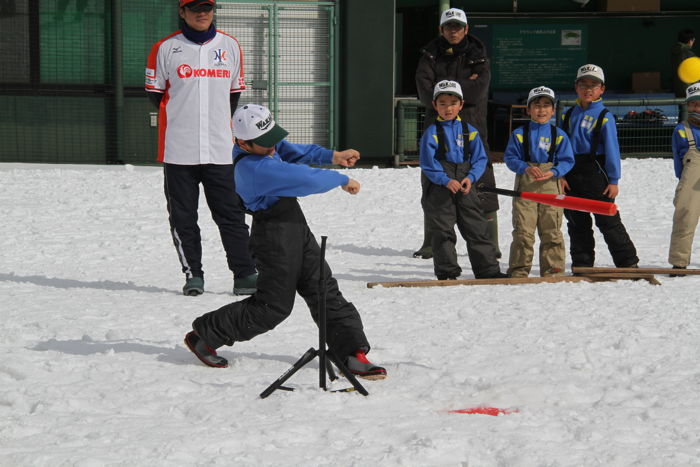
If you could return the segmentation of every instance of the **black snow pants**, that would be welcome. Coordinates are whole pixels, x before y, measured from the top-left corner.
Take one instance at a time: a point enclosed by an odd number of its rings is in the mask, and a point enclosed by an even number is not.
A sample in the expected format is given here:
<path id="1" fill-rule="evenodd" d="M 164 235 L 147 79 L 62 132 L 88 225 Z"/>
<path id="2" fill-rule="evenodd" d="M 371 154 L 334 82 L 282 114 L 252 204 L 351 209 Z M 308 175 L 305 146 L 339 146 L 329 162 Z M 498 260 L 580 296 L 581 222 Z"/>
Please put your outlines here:
<path id="1" fill-rule="evenodd" d="M 576 154 L 575 159 L 575 165 L 565 177 L 570 189 L 567 195 L 609 202 L 614 201 L 602 194 L 609 183 L 603 167 L 604 156 L 599 155 L 595 159 L 589 154 Z M 593 222 L 590 213 L 565 209 L 564 214 L 567 220 L 567 226 L 570 239 L 570 251 L 572 262 L 572 267 L 593 267 L 595 257 L 595 246 L 594 233 L 592 228 Z M 593 214 L 597 226 L 604 238 L 614 263 L 618 267 L 629 267 L 637 264 L 639 260 L 637 256 L 636 249 L 621 220 L 620 214 L 616 213 L 613 217 L 599 214 Z"/>
<path id="2" fill-rule="evenodd" d="M 206 164 L 200 165 L 186 165 L 164 164 L 164 188 L 172 237 L 183 271 L 187 277 L 197 276 L 202 277 L 203 273 L 201 261 L 202 253 L 200 230 L 198 224 L 199 185 L 202 184 L 205 196 L 213 218 L 218 227 L 221 239 L 226 255 L 228 266 L 236 277 L 245 277 L 255 273 L 255 264 L 250 252 L 248 227 L 245 222 L 245 213 L 240 199 L 235 190 L 233 164 L 227 165 Z"/>
<path id="3" fill-rule="evenodd" d="M 225 345 L 232 345 L 236 341 L 247 341 L 274 328 L 288 317 L 292 310 L 297 292 L 306 302 L 314 320 L 318 325 L 318 311 L 320 267 L 320 248 L 309 228 L 296 198 L 282 198 L 277 203 L 268 209 L 256 212 L 253 217 L 251 246 L 255 252 L 258 269 L 257 293 L 243 300 L 229 304 L 196 319 L 193 323 L 193 328 L 208 345 L 215 348 Z M 363 349 L 368 352 L 370 347 L 365 335 L 360 315 L 352 303 L 346 301 L 342 295 L 327 263 L 324 263 L 326 282 L 327 338 L 329 346 L 341 359 L 359 349 Z"/>
<path id="4" fill-rule="evenodd" d="M 490 277 L 500 271 L 496 248 L 488 234 L 488 226 L 475 185 L 466 196 L 460 192 L 453 194 L 444 186 L 429 183 L 426 189 L 423 203 L 426 219 L 434 230 L 432 244 L 435 276 L 439 279 L 459 276 L 462 271 L 458 263 L 456 248 L 456 235 L 454 230 L 455 224 L 466 243 L 469 258 L 475 278 Z M 460 181 L 465 178 L 471 167 L 468 162 L 456 163 L 441 161 L 443 167 L 450 178 Z"/>

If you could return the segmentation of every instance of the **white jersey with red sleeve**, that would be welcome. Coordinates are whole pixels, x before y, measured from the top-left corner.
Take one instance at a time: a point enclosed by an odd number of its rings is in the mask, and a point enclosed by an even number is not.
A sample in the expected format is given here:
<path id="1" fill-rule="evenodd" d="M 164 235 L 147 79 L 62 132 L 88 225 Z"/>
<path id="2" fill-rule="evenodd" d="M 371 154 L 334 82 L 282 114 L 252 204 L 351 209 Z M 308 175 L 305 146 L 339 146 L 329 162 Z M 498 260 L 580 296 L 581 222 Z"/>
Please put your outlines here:
<path id="1" fill-rule="evenodd" d="M 179 31 L 154 44 L 148 58 L 145 76 L 146 91 L 164 93 L 160 105 L 158 123 L 159 130 L 158 161 L 182 165 L 215 164 L 232 164 L 233 137 L 231 127 L 230 93 L 245 90 L 242 50 L 235 38 L 217 30 L 216 35 L 209 41 L 201 45 L 190 41 Z"/>

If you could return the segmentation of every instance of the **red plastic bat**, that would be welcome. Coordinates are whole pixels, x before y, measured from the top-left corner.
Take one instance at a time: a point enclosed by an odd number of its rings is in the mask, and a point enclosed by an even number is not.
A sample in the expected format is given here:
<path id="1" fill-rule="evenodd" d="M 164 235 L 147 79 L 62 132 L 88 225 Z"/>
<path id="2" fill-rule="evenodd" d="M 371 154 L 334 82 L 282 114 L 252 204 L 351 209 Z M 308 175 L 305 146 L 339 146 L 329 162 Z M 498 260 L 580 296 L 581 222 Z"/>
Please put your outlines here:
<path id="1" fill-rule="evenodd" d="M 540 203 L 564 208 L 566 209 L 575 210 L 610 216 L 617 214 L 617 207 L 614 203 L 583 198 L 558 194 L 554 194 L 514 191 L 480 185 L 478 188 L 481 191 L 485 191 L 513 197 L 518 197 Z"/>

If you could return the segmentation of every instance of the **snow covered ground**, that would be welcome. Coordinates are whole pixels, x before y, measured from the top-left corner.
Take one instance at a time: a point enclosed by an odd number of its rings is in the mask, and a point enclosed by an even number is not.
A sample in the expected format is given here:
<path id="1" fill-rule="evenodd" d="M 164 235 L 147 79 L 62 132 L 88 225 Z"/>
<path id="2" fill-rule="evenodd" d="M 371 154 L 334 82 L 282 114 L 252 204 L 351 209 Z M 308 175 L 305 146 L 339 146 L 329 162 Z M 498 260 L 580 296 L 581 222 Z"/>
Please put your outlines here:
<path id="1" fill-rule="evenodd" d="M 677 278 L 660 277 L 661 287 L 639 282 L 366 289 L 367 281 L 432 278 L 432 261 L 410 258 L 422 238 L 418 169 L 355 169 L 350 174 L 364 185 L 357 197 L 338 190 L 304 199 L 302 203 L 313 232 L 330 237 L 327 256 L 344 293 L 359 308 L 373 349 L 369 358 L 387 367 L 389 379 L 364 384 L 371 394 L 319 392 L 315 361 L 288 381 L 297 392 L 277 392 L 262 401 L 259 394 L 318 339 L 303 300 L 288 320 L 270 333 L 220 351 L 232 363 L 228 369 L 211 369 L 200 364 L 181 342 L 194 317 L 236 300 L 216 229 L 203 202 L 200 211 L 207 293 L 195 298 L 180 295 L 183 280 L 169 236 L 159 168 L 48 166 L 0 164 L 0 319 L 0 466 L 208 465 L 235 466 L 426 466 L 700 466 L 700 318 L 697 311 L 700 276 Z M 642 266 L 666 266 L 675 181 L 670 160 L 625 160 L 619 204 L 624 221 L 638 248 Z M 502 198 L 499 220 L 504 270 L 510 242 L 510 199 Z M 451 414 L 446 411 L 482 405 L 519 410 L 502 416 Z M 496 174 L 500 187 L 511 188 L 513 177 L 499 164 Z M 459 248 L 465 278 L 472 277 L 463 242 Z M 610 256 L 601 244 L 596 265 L 612 266 Z M 700 267 L 700 241 L 696 241 L 692 267 Z M 344 380 L 332 387 L 348 387 Z"/>

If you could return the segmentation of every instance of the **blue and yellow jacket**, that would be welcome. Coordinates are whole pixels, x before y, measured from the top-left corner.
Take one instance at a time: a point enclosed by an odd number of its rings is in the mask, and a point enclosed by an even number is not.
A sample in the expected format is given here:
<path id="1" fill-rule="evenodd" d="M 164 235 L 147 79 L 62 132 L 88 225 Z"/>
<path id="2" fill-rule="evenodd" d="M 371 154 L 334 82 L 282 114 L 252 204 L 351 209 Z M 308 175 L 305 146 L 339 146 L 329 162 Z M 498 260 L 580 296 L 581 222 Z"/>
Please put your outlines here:
<path id="1" fill-rule="evenodd" d="M 523 132 L 526 128 L 529 132 L 530 162 L 539 163 L 548 163 L 552 135 L 550 123 L 540 124 L 530 120 L 527 125 L 513 131 L 509 139 L 504 155 L 504 161 L 509 169 L 518 174 L 523 174 L 528 167 L 528 163 L 524 159 Z M 574 166 L 574 158 L 571 145 L 567 135 L 561 128 L 556 128 L 556 134 L 555 151 L 553 155 L 553 166 L 551 170 L 555 177 L 562 177 Z"/>
<path id="2" fill-rule="evenodd" d="M 602 99 L 597 99 L 585 110 L 578 103 L 574 108 L 569 123 L 569 137 L 574 154 L 591 154 L 591 140 L 593 127 L 596 125 L 599 114 L 605 108 Z M 605 164 L 604 168 L 610 184 L 617 185 L 621 176 L 620 153 L 614 116 L 610 112 L 604 117 L 599 144 L 594 154 L 605 154 Z"/>
<path id="3" fill-rule="evenodd" d="M 462 123 L 460 117 L 450 121 L 446 121 L 439 117 L 437 122 L 430 126 L 422 135 L 420 145 L 420 166 L 423 172 L 431 182 L 441 186 L 446 186 L 451 179 L 445 172 L 437 157 L 438 137 L 436 125 L 442 125 L 445 135 L 445 153 L 444 157 L 447 162 L 458 163 L 464 162 L 464 137 Z M 467 124 L 468 134 L 469 160 L 471 167 L 467 176 L 473 183 L 482 176 L 486 168 L 488 158 L 478 132 L 473 126 Z"/>
<path id="4" fill-rule="evenodd" d="M 275 146 L 276 152 L 271 156 L 262 156 L 249 154 L 239 160 L 235 168 L 235 180 L 236 190 L 241 197 L 246 208 L 253 212 L 266 209 L 273 205 L 282 197 L 299 197 L 326 192 L 336 187 L 347 185 L 349 181 L 348 176 L 332 170 L 313 168 L 304 164 L 325 165 L 332 164 L 333 151 L 317 145 L 304 145 L 291 143 L 283 140 Z M 234 159 L 245 152 L 236 144 L 233 153 Z"/>
<path id="5" fill-rule="evenodd" d="M 684 124 L 680 123 L 674 129 L 672 140 L 672 149 L 674 160 L 674 168 L 676 177 L 680 179 L 683 168 L 683 159 L 689 148 L 689 143 Z M 700 142 L 700 128 L 689 125 L 691 129 L 696 145 Z"/>

